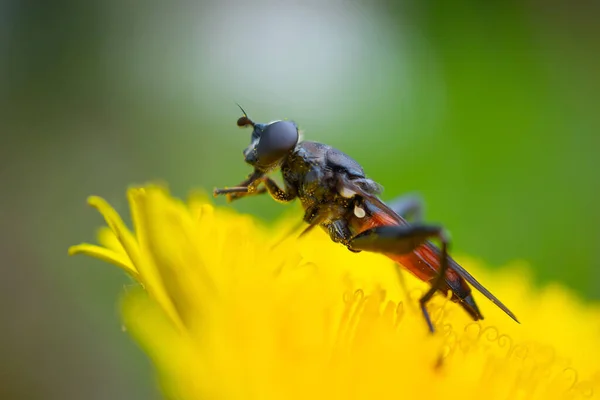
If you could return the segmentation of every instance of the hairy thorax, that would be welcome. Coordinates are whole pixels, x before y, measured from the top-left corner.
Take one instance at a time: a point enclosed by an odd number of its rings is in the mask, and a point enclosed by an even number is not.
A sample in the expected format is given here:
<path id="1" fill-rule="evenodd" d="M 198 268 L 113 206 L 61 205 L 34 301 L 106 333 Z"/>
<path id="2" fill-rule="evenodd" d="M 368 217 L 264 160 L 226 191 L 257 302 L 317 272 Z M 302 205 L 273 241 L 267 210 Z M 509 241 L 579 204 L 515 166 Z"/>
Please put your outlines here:
<path id="1" fill-rule="evenodd" d="M 335 220 L 346 218 L 353 208 L 353 199 L 340 195 L 337 187 L 336 172 L 326 162 L 325 154 L 314 150 L 315 145 L 311 147 L 299 145 L 281 166 L 282 175 L 287 186 L 294 188 L 306 213 L 305 220 L 310 221 L 314 215 L 319 214 L 321 218 L 319 224 L 325 227 Z"/>

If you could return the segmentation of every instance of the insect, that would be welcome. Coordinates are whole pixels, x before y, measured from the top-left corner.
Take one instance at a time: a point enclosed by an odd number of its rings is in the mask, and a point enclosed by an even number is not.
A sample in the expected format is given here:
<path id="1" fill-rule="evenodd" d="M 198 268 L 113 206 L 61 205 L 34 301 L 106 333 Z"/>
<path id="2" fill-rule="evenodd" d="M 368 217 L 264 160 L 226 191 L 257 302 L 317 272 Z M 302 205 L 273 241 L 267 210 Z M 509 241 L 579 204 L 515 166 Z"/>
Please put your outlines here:
<path id="1" fill-rule="evenodd" d="M 518 323 L 516 316 L 501 302 L 462 267 L 448 255 L 449 238 L 443 227 L 423 223 L 420 216 L 422 208 L 420 201 L 413 197 L 404 197 L 387 205 L 379 197 L 382 187 L 372 179 L 368 178 L 360 164 L 344 153 L 328 145 L 310 141 L 300 141 L 298 126 L 290 120 L 279 120 L 267 123 L 256 123 L 250 119 L 245 111 L 238 105 L 244 115 L 237 120 L 238 127 L 252 127 L 251 143 L 243 152 L 246 162 L 255 169 L 240 185 L 214 190 L 214 196 L 226 195 L 229 201 L 251 196 L 267 193 L 278 202 L 286 203 L 298 198 L 304 209 L 303 221 L 308 224 L 303 234 L 317 226 L 322 227 L 334 242 L 343 244 L 352 252 L 368 251 L 384 254 L 407 269 L 418 278 L 430 284 L 430 288 L 420 299 L 420 307 L 430 331 L 435 331 L 426 307 L 427 303 L 437 291 L 445 294 L 451 290 L 451 300 L 461 306 L 475 321 L 484 319 L 472 295 L 470 284 Z M 267 175 L 280 168 L 283 179 L 283 189 Z M 435 240 L 440 243 L 440 248 L 430 241 Z M 407 221 L 412 213 L 414 221 Z"/>

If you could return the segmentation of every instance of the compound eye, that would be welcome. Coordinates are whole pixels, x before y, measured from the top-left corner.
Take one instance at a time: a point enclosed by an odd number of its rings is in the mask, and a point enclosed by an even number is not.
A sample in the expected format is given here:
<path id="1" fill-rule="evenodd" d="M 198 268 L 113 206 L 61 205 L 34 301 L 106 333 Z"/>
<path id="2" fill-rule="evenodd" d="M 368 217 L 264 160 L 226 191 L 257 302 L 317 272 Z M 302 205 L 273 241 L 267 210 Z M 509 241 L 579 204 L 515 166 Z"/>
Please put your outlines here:
<path id="1" fill-rule="evenodd" d="M 281 159 L 296 146 L 299 139 L 298 129 L 295 123 L 288 121 L 276 121 L 266 126 L 262 132 L 257 147 L 257 157 L 260 164 L 265 165 L 270 165 L 275 163 Z"/>

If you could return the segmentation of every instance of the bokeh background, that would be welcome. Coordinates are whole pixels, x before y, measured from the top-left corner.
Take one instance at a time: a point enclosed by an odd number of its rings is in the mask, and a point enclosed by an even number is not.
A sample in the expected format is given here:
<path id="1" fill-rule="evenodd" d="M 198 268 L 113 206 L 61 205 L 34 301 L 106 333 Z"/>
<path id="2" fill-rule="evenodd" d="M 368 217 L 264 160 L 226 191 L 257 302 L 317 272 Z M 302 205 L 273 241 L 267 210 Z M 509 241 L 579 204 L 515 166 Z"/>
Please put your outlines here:
<path id="1" fill-rule="evenodd" d="M 250 171 L 240 156 L 251 134 L 234 126 L 240 113 L 234 102 L 240 102 L 256 121 L 292 118 L 305 130 L 305 138 L 329 143 L 354 156 L 372 177 L 385 185 L 385 200 L 406 192 L 419 192 L 427 202 L 426 217 L 445 224 L 453 235 L 455 251 L 478 257 L 495 269 L 513 260 L 529 261 L 536 283 L 560 281 L 588 299 L 600 299 L 599 225 L 600 165 L 600 29 L 597 3 L 538 0 L 494 2 L 348 1 L 208 1 L 181 3 L 104 0 L 43 2 L 8 0 L 0 2 L 0 178 L 3 186 L 0 192 L 0 399 L 159 399 L 147 358 L 121 329 L 116 300 L 129 282 L 118 269 L 84 258 L 67 258 L 68 245 L 94 240 L 94 230 L 103 222 L 84 202 L 88 194 L 102 195 L 122 212 L 128 211 L 124 193 L 128 185 L 155 180 L 167 181 L 175 194 L 183 196 L 191 189 L 237 184 Z M 270 220 L 289 209 L 263 197 L 235 203 L 234 207 Z"/>

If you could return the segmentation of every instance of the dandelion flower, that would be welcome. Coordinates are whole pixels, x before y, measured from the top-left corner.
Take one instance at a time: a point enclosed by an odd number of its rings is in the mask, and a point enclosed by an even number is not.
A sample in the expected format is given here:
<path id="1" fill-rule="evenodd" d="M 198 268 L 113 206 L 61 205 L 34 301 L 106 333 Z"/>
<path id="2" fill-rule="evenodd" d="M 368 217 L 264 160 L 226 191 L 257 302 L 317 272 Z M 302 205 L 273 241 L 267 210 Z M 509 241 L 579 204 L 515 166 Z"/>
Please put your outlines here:
<path id="1" fill-rule="evenodd" d="M 455 304 L 438 294 L 429 306 L 437 331 L 431 335 L 416 304 L 427 285 L 404 273 L 409 292 L 402 291 L 392 262 L 379 254 L 353 253 L 329 240 L 326 234 L 316 231 L 300 239 L 287 233 L 294 222 L 286 219 L 273 227 L 265 227 L 252 217 L 211 205 L 207 198 L 196 193 L 187 203 L 173 198 L 166 189 L 154 185 L 129 189 L 128 196 L 135 231 L 130 231 L 112 207 L 99 197 L 91 197 L 88 202 L 103 215 L 108 226 L 99 232 L 100 245 L 82 244 L 70 248 L 70 254 L 82 253 L 117 265 L 139 283 L 137 289 L 126 291 L 122 300 L 123 323 L 155 363 L 164 396 L 171 399 L 399 399 L 567 399 L 594 398 L 600 391 L 600 307 L 584 303 L 559 285 L 534 290 L 523 267 L 518 264 L 495 274 L 479 268 L 479 262 L 463 257 L 460 261 L 520 316 L 523 325 L 516 324 L 483 297 L 478 298 L 485 320 L 475 323 Z"/>

